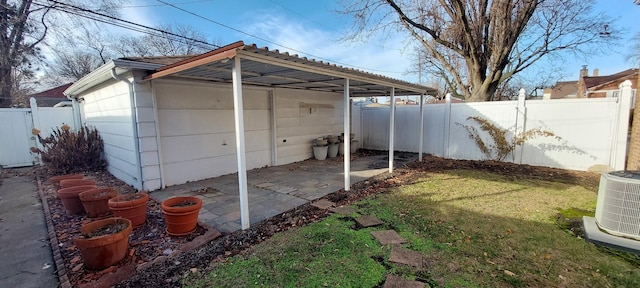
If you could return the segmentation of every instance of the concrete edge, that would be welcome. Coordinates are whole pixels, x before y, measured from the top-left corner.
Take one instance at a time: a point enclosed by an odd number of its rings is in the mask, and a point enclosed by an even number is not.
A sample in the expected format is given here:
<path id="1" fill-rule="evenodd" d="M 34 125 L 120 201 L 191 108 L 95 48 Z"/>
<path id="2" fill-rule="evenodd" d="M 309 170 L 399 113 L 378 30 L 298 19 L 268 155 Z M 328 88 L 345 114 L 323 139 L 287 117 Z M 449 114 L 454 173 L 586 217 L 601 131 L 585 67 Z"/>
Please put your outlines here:
<path id="1" fill-rule="evenodd" d="M 38 189 L 38 193 L 42 204 L 49 238 L 49 242 L 52 250 L 53 257 L 56 267 L 60 287 L 65 288 L 70 288 L 72 287 L 70 283 L 64 261 L 61 255 L 59 243 L 55 230 L 51 216 L 50 212 L 50 208 L 46 199 L 44 195 L 41 178 L 36 174 L 36 180 Z"/>
<path id="2" fill-rule="evenodd" d="M 583 223 L 585 239 L 587 241 L 593 243 L 598 246 L 601 246 L 623 251 L 632 253 L 640 255 L 640 241 L 618 236 L 615 236 L 602 231 L 597 225 L 594 217 L 583 216 Z"/>

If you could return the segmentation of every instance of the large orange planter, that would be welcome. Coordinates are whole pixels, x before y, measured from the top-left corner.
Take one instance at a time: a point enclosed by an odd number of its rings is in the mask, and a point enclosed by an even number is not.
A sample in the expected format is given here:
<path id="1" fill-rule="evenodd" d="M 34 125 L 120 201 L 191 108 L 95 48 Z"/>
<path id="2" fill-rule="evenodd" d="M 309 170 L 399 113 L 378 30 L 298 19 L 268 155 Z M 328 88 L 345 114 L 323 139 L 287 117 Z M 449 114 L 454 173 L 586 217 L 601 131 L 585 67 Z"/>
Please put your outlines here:
<path id="1" fill-rule="evenodd" d="M 84 175 L 82 174 L 68 174 L 64 175 L 54 176 L 48 179 L 51 184 L 54 184 L 59 185 L 61 180 L 74 179 L 80 179 L 84 178 Z"/>
<path id="2" fill-rule="evenodd" d="M 161 206 L 165 217 L 165 221 L 167 228 L 167 233 L 174 236 L 183 236 L 189 234 L 195 230 L 199 213 L 202 206 L 202 200 L 196 197 L 190 196 L 183 197 L 176 197 L 170 198 L 162 202 Z M 187 203 L 194 203 L 191 205 L 184 205 Z"/>
<path id="3" fill-rule="evenodd" d="M 96 185 L 96 181 L 93 179 L 65 179 L 60 181 L 60 184 L 61 188 L 67 188 L 71 187 L 76 186 Z"/>
<path id="4" fill-rule="evenodd" d="M 82 255 L 85 266 L 89 269 L 97 270 L 106 268 L 122 260 L 127 254 L 129 243 L 129 236 L 132 229 L 131 221 L 123 218 L 115 217 L 91 222 L 86 224 L 82 225 L 81 230 L 82 237 L 77 237 L 73 239 L 73 243 L 78 247 Z M 113 224 L 127 225 L 124 229 L 118 232 L 110 234 L 88 238 L 89 234 Z"/>
<path id="5" fill-rule="evenodd" d="M 131 220 L 133 228 L 141 227 L 145 223 L 147 214 L 147 204 L 149 200 L 148 194 L 144 193 L 132 193 L 115 197 L 108 200 L 108 205 L 115 216 L 122 217 Z"/>
<path id="6" fill-rule="evenodd" d="M 117 190 L 113 187 L 99 187 L 94 189 L 88 190 L 80 193 L 79 197 L 86 212 L 88 217 L 93 218 L 97 217 L 106 216 L 112 213 L 108 205 L 108 201 L 109 199 L 117 196 Z"/>
<path id="7" fill-rule="evenodd" d="M 58 196 L 61 200 L 63 205 L 68 212 L 72 214 L 81 214 L 85 212 L 84 208 L 78 194 L 96 188 L 96 185 L 85 185 L 83 186 L 76 186 L 65 188 L 59 189 L 57 192 Z"/>

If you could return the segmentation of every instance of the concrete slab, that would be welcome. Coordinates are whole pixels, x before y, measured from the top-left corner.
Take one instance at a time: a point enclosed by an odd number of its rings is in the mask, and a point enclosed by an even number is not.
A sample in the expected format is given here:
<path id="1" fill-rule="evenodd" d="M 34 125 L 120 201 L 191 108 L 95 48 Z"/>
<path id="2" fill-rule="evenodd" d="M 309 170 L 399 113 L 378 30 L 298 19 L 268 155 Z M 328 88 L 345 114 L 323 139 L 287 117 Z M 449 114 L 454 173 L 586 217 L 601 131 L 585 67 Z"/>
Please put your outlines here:
<path id="1" fill-rule="evenodd" d="M 334 213 L 345 215 L 350 215 L 356 212 L 356 211 L 353 207 L 349 206 L 339 206 L 341 207 L 330 208 L 329 210 Z"/>
<path id="2" fill-rule="evenodd" d="M 312 203 L 311 205 L 318 208 L 322 209 L 326 209 L 331 207 L 335 205 L 335 203 L 327 200 L 326 199 L 322 199 Z"/>
<path id="3" fill-rule="evenodd" d="M 54 261 L 48 239 L 48 233 L 41 203 L 37 194 L 37 185 L 31 177 L 19 176 L 21 177 L 4 178 L 0 186 L 0 260 L 0 287 L 58 287 L 58 282 Z"/>
<path id="4" fill-rule="evenodd" d="M 342 159 L 330 159 L 326 161 L 320 161 L 310 160 L 284 165 L 251 170 L 247 172 L 249 208 L 250 225 L 257 222 L 287 211 L 330 194 L 343 188 L 344 180 L 342 174 L 344 170 Z M 210 213 L 201 213 L 201 220 L 221 232 L 232 232 L 240 229 L 240 221 L 235 219 L 236 214 L 231 213 L 240 210 L 237 174 L 230 174 L 221 176 L 169 187 L 158 191 L 153 191 L 149 194 L 155 201 L 160 202 L 172 196 L 193 195 L 199 195 L 203 202 L 203 209 Z M 384 155 L 351 158 L 351 183 L 356 183 L 387 171 L 386 167 L 381 169 L 369 169 L 370 163 L 383 161 Z"/>
<path id="5" fill-rule="evenodd" d="M 364 228 L 369 227 L 377 226 L 385 223 L 376 217 L 371 215 L 366 215 L 356 218 L 355 220 L 360 226 Z"/>
<path id="6" fill-rule="evenodd" d="M 595 218 L 586 216 L 583 216 L 583 222 L 585 237 L 586 240 L 595 244 L 599 246 L 603 246 L 636 254 L 640 255 L 640 241 L 613 235 L 607 233 L 599 229 L 596 223 Z"/>
<path id="7" fill-rule="evenodd" d="M 389 259 L 390 262 L 398 263 L 413 266 L 418 268 L 422 268 L 423 261 L 423 257 L 421 253 L 408 249 L 402 247 L 396 244 L 392 249 Z"/>
<path id="8" fill-rule="evenodd" d="M 399 276 L 394 276 L 396 275 L 388 274 L 383 287 L 386 288 L 424 288 L 426 284 L 421 282 L 405 279 Z"/>
<path id="9" fill-rule="evenodd" d="M 401 237 L 396 231 L 392 230 L 385 230 L 381 231 L 372 231 L 371 233 L 380 243 L 384 245 L 391 244 L 399 244 L 406 243 L 406 240 Z"/>

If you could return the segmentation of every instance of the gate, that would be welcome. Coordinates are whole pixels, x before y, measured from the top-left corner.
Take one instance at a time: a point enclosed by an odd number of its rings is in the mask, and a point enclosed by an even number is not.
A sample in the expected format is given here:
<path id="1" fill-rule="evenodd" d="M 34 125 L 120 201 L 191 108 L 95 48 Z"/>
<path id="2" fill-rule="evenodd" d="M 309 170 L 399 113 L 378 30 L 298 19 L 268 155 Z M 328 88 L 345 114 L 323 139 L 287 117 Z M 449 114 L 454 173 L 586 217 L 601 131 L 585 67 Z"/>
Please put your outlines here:
<path id="1" fill-rule="evenodd" d="M 40 132 L 41 137 L 48 137 L 54 128 L 67 123 L 73 130 L 77 127 L 74 116 L 72 107 L 37 107 L 35 99 L 31 97 L 31 108 L 0 108 L 0 167 L 6 168 L 30 166 L 37 162 L 37 158 L 30 152 L 31 147 L 37 147 L 36 136 L 32 134 L 32 129 L 37 128 Z"/>
<path id="2" fill-rule="evenodd" d="M 33 165 L 34 158 L 30 152 L 30 148 L 36 145 L 35 137 L 32 133 L 33 123 L 31 115 L 31 109 L 26 108 L 14 109 L 9 108 L 5 109 L 0 109 L 0 166 L 7 168 L 12 167 L 20 167 Z"/>

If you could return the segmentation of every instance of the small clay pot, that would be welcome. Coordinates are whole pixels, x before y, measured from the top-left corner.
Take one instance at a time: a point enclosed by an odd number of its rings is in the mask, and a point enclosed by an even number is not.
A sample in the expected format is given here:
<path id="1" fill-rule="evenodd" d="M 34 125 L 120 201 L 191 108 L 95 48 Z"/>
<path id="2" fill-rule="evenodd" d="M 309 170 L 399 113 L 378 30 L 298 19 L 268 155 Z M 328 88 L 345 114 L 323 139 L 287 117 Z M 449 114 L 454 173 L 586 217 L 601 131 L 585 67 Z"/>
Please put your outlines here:
<path id="1" fill-rule="evenodd" d="M 147 204 L 149 200 L 148 194 L 144 193 L 133 193 L 129 194 L 126 194 L 115 197 L 108 200 L 108 205 L 114 215 L 131 220 L 133 228 L 141 227 L 145 223 L 147 214 Z"/>
<path id="2" fill-rule="evenodd" d="M 63 205 L 68 212 L 72 214 L 81 214 L 85 212 L 84 208 L 78 194 L 96 188 L 96 185 L 84 185 L 82 186 L 76 186 L 65 188 L 59 189 L 57 192 L 58 197 L 61 199 Z"/>
<path id="3" fill-rule="evenodd" d="M 73 239 L 73 243 L 79 248 L 86 268 L 94 270 L 98 270 L 106 268 L 124 259 L 129 249 L 129 238 L 132 228 L 131 221 L 123 218 L 115 217 L 91 222 L 82 225 L 81 230 L 82 237 L 77 237 Z M 96 231 L 110 225 L 127 225 L 124 229 L 115 233 L 88 238 L 87 236 Z"/>
<path id="4" fill-rule="evenodd" d="M 67 188 L 71 187 L 76 186 L 96 185 L 96 181 L 93 179 L 64 179 L 66 180 L 61 180 L 60 183 L 61 188 Z"/>
<path id="5" fill-rule="evenodd" d="M 68 174 L 64 175 L 61 175 L 50 177 L 48 181 L 52 184 L 59 185 L 61 180 L 72 179 L 80 179 L 84 178 L 84 175 L 82 174 Z"/>
<path id="6" fill-rule="evenodd" d="M 163 201 L 161 205 L 163 213 L 165 217 L 165 221 L 167 228 L 167 233 L 174 236 L 183 236 L 192 233 L 196 228 L 199 212 L 202 206 L 202 200 L 196 197 L 190 196 L 183 197 L 173 197 Z M 181 206 L 180 203 L 194 203 L 191 205 Z"/>
<path id="7" fill-rule="evenodd" d="M 112 213 L 111 209 L 109 208 L 108 201 L 109 199 L 117 196 L 117 190 L 113 187 L 100 187 L 82 192 L 78 195 L 86 212 L 88 217 L 93 218 L 106 216 Z"/>

